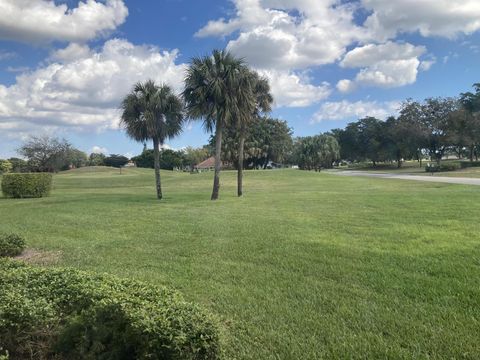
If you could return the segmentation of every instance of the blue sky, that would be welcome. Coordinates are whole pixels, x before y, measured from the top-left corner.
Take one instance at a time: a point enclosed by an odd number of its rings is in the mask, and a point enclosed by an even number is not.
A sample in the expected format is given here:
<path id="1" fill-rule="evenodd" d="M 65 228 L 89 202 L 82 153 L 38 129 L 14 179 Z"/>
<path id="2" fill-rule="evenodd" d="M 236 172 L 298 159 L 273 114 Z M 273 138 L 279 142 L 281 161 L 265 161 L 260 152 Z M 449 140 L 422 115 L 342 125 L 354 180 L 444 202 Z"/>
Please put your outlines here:
<path id="1" fill-rule="evenodd" d="M 87 152 L 98 151 L 135 155 L 143 146 L 130 141 L 118 126 L 118 103 L 135 82 L 151 78 L 159 82 L 167 82 L 180 92 L 184 70 L 191 57 L 206 54 L 215 48 L 227 48 L 247 61 L 270 80 L 276 103 L 272 116 L 287 120 L 297 136 L 324 132 L 366 115 L 385 117 L 396 112 L 399 103 L 407 98 L 421 99 L 432 96 L 454 96 L 469 90 L 472 84 L 480 81 L 480 2 L 476 0 L 351 0 L 204 0 L 200 1 L 174 0 L 151 1 L 143 0 L 90 0 L 86 1 L 0 0 L 0 158 L 14 156 L 16 148 L 30 135 L 48 134 L 67 138 L 77 147 Z M 204 145 L 208 138 L 199 122 L 192 122 L 181 136 L 168 142 L 172 148 Z"/>

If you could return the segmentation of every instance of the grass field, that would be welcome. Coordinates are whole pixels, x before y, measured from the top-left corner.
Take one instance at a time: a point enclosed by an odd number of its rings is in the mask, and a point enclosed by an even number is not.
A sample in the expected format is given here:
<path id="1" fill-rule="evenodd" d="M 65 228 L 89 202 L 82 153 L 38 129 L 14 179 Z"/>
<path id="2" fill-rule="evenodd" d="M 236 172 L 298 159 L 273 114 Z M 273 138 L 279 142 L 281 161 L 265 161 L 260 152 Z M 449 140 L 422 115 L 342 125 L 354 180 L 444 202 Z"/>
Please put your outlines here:
<path id="1" fill-rule="evenodd" d="M 253 359 L 384 358 L 480 359 L 480 189 L 476 187 L 394 180 L 342 177 L 319 173 L 290 170 L 245 172 L 245 198 L 235 198 L 235 172 L 225 172 L 222 176 L 221 201 L 209 202 L 212 174 L 163 173 L 165 200 L 155 201 L 152 170 L 126 169 L 123 174 L 107 169 L 80 169 L 55 176 L 55 189 L 49 198 L 16 200 L 0 198 L 1 230 L 23 233 L 33 248 L 62 252 L 59 264 L 110 273 L 174 287 L 191 300 L 203 305 L 219 317 L 224 334 L 226 358 Z"/>

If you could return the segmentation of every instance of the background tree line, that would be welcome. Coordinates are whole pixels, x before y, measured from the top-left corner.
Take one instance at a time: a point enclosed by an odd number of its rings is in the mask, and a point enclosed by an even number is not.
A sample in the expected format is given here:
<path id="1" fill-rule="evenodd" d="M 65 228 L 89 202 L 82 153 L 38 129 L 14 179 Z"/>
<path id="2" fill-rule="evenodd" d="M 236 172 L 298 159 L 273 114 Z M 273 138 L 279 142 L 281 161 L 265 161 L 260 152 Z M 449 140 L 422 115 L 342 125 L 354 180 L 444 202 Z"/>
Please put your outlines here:
<path id="1" fill-rule="evenodd" d="M 330 132 L 337 140 L 340 146 L 340 158 L 352 162 L 371 161 L 374 167 L 379 162 L 387 162 L 396 161 L 399 168 L 404 160 L 418 160 L 421 166 L 421 159 L 427 158 L 438 163 L 448 153 L 454 154 L 459 158 L 467 158 L 471 161 L 477 160 L 480 152 L 480 84 L 474 84 L 475 92 L 462 93 L 458 98 L 428 98 L 423 101 L 406 100 L 401 106 L 397 117 L 389 117 L 385 122 L 373 117 L 367 117 L 348 124 L 344 129 L 335 129 Z"/>
<path id="2" fill-rule="evenodd" d="M 113 154 L 107 156 L 100 153 L 91 153 L 89 156 L 84 152 L 72 146 L 67 140 L 55 137 L 43 136 L 39 137 L 31 136 L 16 152 L 24 158 L 13 157 L 5 160 L 0 160 L 0 173 L 19 172 L 57 172 L 65 170 L 87 166 L 105 166 L 120 167 L 128 163 L 129 159 L 123 155 Z"/>

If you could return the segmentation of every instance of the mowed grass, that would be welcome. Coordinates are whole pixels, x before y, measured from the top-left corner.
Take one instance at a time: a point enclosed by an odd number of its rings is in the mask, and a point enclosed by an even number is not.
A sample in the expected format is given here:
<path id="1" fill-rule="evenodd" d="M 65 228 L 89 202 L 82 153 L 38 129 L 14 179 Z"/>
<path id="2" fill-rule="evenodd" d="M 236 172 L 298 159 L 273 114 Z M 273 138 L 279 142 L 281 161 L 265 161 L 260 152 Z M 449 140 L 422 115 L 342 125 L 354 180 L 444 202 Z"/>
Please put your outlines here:
<path id="1" fill-rule="evenodd" d="M 1 230 L 23 233 L 32 247 L 63 252 L 60 264 L 110 273 L 174 287 L 184 293 L 187 299 L 203 305 L 218 316 L 224 334 L 226 357 L 240 359 L 393 358 L 480 359 L 480 187 L 382 179 L 340 177 L 330 174 L 290 170 L 245 172 L 245 198 L 235 198 L 235 172 L 222 173 L 221 199 L 215 203 L 209 200 L 213 173 L 191 175 L 162 171 L 165 200 L 155 201 L 152 170 L 126 169 L 123 174 L 107 169 L 80 169 L 55 176 L 55 189 L 49 198 L 16 200 L 0 199 Z"/>

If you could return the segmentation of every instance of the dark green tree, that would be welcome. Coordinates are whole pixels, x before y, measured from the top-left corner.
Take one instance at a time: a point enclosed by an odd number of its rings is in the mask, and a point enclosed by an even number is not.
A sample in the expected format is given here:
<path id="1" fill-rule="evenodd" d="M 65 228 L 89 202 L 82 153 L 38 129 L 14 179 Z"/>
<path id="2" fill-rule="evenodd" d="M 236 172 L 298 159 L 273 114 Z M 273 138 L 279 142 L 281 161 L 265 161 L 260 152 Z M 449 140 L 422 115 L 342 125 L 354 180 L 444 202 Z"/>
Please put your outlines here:
<path id="1" fill-rule="evenodd" d="M 334 162 L 340 159 L 340 147 L 335 137 L 327 134 L 321 134 L 321 135 L 302 137 L 296 139 L 294 145 L 294 158 L 300 169 L 305 170 L 312 170 L 319 171 L 323 168 L 331 168 Z"/>
<path id="2" fill-rule="evenodd" d="M 287 162 L 292 150 L 293 143 L 292 136 L 292 130 L 286 121 L 264 117 L 256 117 L 250 124 L 247 130 L 244 148 L 244 157 L 243 162 L 244 168 L 252 169 L 265 168 L 271 162 L 283 163 Z M 234 128 L 229 128 L 225 133 L 224 139 L 222 143 L 222 158 L 233 166 L 238 169 L 238 154 L 239 132 Z M 211 136 L 208 147 L 210 148 L 214 147 L 215 141 L 215 136 Z"/>
<path id="3" fill-rule="evenodd" d="M 111 154 L 111 155 L 105 158 L 104 161 L 105 165 L 111 167 L 120 168 L 128 163 L 129 159 L 126 157 L 122 155 L 116 154 Z"/>
<path id="4" fill-rule="evenodd" d="M 101 166 L 105 165 L 104 161 L 106 156 L 102 153 L 91 153 L 89 156 L 88 162 L 89 166 Z"/>
<path id="5" fill-rule="evenodd" d="M 26 172 L 30 171 L 28 169 L 28 165 L 27 161 L 24 160 L 19 158 L 12 157 L 7 160 L 12 164 L 12 172 L 19 173 Z"/>
<path id="6" fill-rule="evenodd" d="M 478 153 L 480 149 L 480 82 L 473 85 L 475 92 L 467 92 L 460 95 L 459 101 L 461 105 L 461 109 L 455 114 L 452 124 L 455 130 L 457 145 L 468 147 L 470 161 L 473 161 L 475 155 L 478 159 Z"/>

